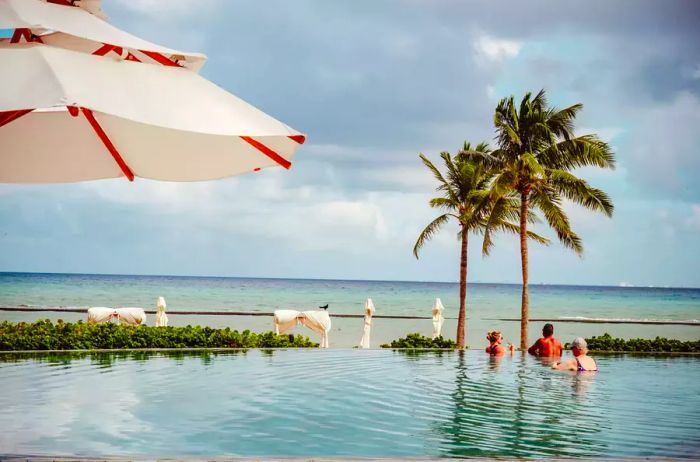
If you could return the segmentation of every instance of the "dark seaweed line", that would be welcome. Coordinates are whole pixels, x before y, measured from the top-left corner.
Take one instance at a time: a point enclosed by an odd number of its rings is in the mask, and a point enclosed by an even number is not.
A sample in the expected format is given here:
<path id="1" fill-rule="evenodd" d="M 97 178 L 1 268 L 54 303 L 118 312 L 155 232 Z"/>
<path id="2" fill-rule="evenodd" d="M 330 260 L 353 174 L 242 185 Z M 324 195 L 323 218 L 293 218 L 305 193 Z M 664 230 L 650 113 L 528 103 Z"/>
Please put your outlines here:
<path id="1" fill-rule="evenodd" d="M 700 322 L 688 321 L 675 321 L 671 320 L 667 321 L 643 320 L 613 320 L 591 319 L 560 319 L 556 318 L 552 319 L 548 318 L 530 318 L 529 322 L 542 322 L 565 323 L 579 323 L 602 324 L 632 324 L 655 325 L 677 325 L 700 326 Z M 520 322 L 520 318 L 493 318 L 484 320 L 503 321 L 515 321 Z"/>
<path id="2" fill-rule="evenodd" d="M 167 315 L 198 315 L 221 316 L 273 316 L 273 312 L 254 312 L 232 311 L 227 312 L 217 311 L 186 311 L 168 310 Z M 86 313 L 87 309 L 71 308 L 43 308 L 21 307 L 0 307 L 0 311 L 21 312 L 43 312 Z M 382 315 L 374 315 L 373 318 L 377 319 L 432 319 L 431 317 L 423 316 Z M 365 315 L 355 314 L 330 314 L 331 317 L 344 318 L 363 318 Z M 148 314 L 156 314 L 156 310 L 144 310 Z M 448 319 L 457 319 L 455 318 L 445 318 Z"/>

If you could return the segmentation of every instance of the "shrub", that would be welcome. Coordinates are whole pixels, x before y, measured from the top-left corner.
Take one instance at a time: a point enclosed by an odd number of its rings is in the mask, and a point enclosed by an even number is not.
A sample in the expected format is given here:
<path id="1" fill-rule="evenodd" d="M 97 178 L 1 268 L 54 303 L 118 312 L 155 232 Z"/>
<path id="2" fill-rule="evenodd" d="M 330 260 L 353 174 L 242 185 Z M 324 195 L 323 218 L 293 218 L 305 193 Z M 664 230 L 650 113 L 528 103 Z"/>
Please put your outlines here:
<path id="1" fill-rule="evenodd" d="M 654 339 L 647 339 L 635 338 L 627 340 L 620 338 L 614 338 L 610 334 L 606 333 L 601 336 L 596 336 L 586 339 L 589 350 L 594 351 L 644 352 L 700 352 L 700 340 L 694 341 L 683 341 L 658 337 Z M 566 343 L 565 347 L 570 349 L 570 344 Z"/>
<path id="2" fill-rule="evenodd" d="M 199 326 L 172 327 L 124 326 L 112 323 L 96 324 L 87 324 L 80 321 L 68 324 L 59 319 L 55 324 L 48 320 L 41 320 L 33 323 L 19 322 L 21 323 L 0 322 L 0 350 L 51 350 L 149 348 L 266 348 L 289 347 L 317 347 L 318 345 L 305 336 L 295 336 L 291 339 L 286 335 L 277 335 L 272 332 L 254 333 L 247 330 L 240 332 L 229 328 L 217 329 Z"/>
<path id="3" fill-rule="evenodd" d="M 410 333 L 405 338 L 401 338 L 393 341 L 389 344 L 383 344 L 379 346 L 382 348 L 396 348 L 419 349 L 428 349 L 432 348 L 441 349 L 453 349 L 456 347 L 456 343 L 450 339 L 446 339 L 441 336 L 434 339 L 429 337 L 423 336 L 418 333 Z"/>

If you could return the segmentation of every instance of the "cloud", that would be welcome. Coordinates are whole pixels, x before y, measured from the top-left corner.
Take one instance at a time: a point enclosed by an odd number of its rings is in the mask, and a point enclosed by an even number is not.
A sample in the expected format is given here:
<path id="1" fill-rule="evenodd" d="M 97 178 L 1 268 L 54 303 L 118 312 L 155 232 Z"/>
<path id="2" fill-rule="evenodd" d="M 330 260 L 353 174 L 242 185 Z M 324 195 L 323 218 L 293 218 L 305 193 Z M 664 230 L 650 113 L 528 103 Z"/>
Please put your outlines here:
<path id="1" fill-rule="evenodd" d="M 686 227 L 691 231 L 696 232 L 700 232 L 700 204 L 693 204 L 690 208 L 690 212 L 688 217 L 686 218 L 685 223 Z"/>
<path id="2" fill-rule="evenodd" d="M 524 44 L 518 41 L 494 38 L 486 35 L 481 35 L 475 40 L 473 45 L 478 61 L 484 63 L 499 63 L 507 59 L 517 56 Z"/>
<path id="3" fill-rule="evenodd" d="M 691 264 L 699 249 L 673 242 L 654 247 L 662 219 L 654 212 L 666 208 L 677 236 L 687 236 L 696 225 L 698 189 L 691 177 L 699 168 L 692 146 L 697 146 L 699 48 L 689 45 L 698 42 L 697 2 L 684 0 L 662 3 L 649 0 L 559 2 L 554 10 L 547 0 L 518 3 L 487 0 L 426 2 L 414 0 L 375 2 L 298 0 L 270 0 L 263 9 L 258 1 L 116 0 L 103 3 L 115 26 L 173 48 L 205 52 L 210 57 L 202 75 L 309 136 L 290 171 L 272 170 L 210 183 L 178 184 L 115 180 L 76 185 L 0 186 L 0 266 L 11 269 L 248 275 L 457 280 L 455 229 L 451 224 L 426 247 L 418 262 L 410 254 L 419 231 L 437 214 L 426 203 L 435 193 L 433 180 L 416 158 L 420 151 L 435 159 L 441 150 L 455 151 L 465 141 L 493 141 L 492 115 L 496 98 L 546 87 L 553 104 L 585 103 L 577 125 L 585 132 L 595 132 L 614 145 L 619 165 L 618 170 L 584 169 L 578 173 L 612 195 L 617 207 L 613 220 L 573 207 L 571 219 L 586 241 L 586 258 L 582 261 L 557 245 L 533 250 L 533 273 L 539 281 L 594 283 L 663 279 L 685 285 L 697 280 Z M 518 281 L 517 240 L 503 235 L 491 259 L 473 258 L 473 277 L 487 281 Z M 658 269 L 675 263 L 681 270 L 668 274 Z M 634 263 L 642 247 L 649 264 Z M 479 254 L 475 237 L 471 256 Z"/>
<path id="4" fill-rule="evenodd" d="M 648 197 L 657 194 L 670 198 L 685 200 L 695 200 L 700 198 L 700 185 L 697 181 L 696 174 L 700 169 L 700 157 L 697 152 L 700 141 L 700 133 L 697 129 L 700 125 L 700 99 L 691 93 L 681 93 L 671 102 L 651 108 L 638 115 L 638 122 L 630 131 L 630 148 L 626 148 L 624 162 L 630 173 L 629 179 L 639 187 L 640 192 Z"/>
<path id="5" fill-rule="evenodd" d="M 128 0 L 113 0 L 109 2 L 115 4 L 109 7 L 122 8 L 136 14 L 148 16 L 152 20 L 160 22 L 164 20 L 169 21 L 177 21 L 184 20 L 193 16 L 209 16 L 216 13 L 222 6 L 224 0 L 208 0 L 203 2 L 200 0 L 140 0 L 136 1 Z"/>

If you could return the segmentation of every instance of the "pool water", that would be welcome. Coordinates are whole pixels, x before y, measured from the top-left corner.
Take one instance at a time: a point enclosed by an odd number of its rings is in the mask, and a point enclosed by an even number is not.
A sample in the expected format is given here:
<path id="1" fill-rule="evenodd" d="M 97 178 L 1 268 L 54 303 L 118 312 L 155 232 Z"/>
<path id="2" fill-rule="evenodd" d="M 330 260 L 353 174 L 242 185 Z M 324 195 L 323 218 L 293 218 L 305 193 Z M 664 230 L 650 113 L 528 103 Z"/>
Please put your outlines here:
<path id="1" fill-rule="evenodd" d="M 700 457 L 700 359 L 692 357 L 599 356 L 599 374 L 578 374 L 553 371 L 537 359 L 518 354 L 494 360 L 480 351 L 411 353 L 382 350 L 252 350 L 244 352 L 196 353 L 114 353 L 29 356 L 13 354 L 0 354 L 0 456 L 26 455 L 101 456 L 410 456 L 609 457 L 645 456 Z"/>

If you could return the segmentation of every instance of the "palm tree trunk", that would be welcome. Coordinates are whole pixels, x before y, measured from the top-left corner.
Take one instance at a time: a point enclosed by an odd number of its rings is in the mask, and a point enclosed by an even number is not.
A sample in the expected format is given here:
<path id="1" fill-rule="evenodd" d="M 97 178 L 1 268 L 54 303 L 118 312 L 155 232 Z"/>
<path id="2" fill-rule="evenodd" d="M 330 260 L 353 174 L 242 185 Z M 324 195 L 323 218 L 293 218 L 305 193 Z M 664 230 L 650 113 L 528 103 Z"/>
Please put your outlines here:
<path id="1" fill-rule="evenodd" d="M 467 227 L 463 225 L 462 227 L 460 269 L 460 305 L 457 328 L 457 348 L 462 350 L 465 346 L 465 336 L 466 314 L 466 300 L 467 278 L 468 239 L 468 232 Z"/>
<path id="2" fill-rule="evenodd" d="M 521 256 L 522 278 L 521 313 L 521 326 L 520 349 L 524 351 L 528 346 L 528 328 L 529 306 L 528 281 L 528 254 L 527 231 L 527 219 L 529 204 L 529 191 L 521 192 L 520 225 L 520 242 Z"/>

